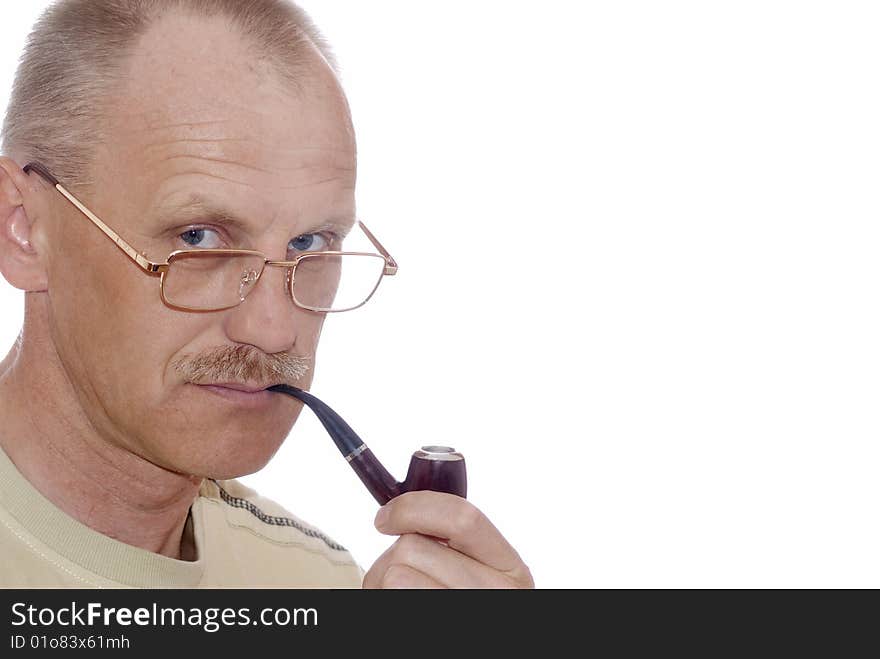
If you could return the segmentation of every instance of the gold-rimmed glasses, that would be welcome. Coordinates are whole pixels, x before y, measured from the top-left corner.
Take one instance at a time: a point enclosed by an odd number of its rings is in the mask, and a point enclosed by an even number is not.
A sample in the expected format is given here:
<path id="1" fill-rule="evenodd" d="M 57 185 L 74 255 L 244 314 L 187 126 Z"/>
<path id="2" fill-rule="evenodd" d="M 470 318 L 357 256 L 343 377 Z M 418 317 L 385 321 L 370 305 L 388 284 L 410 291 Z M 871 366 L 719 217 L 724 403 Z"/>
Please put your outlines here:
<path id="1" fill-rule="evenodd" d="M 294 305 L 318 313 L 336 313 L 358 309 L 370 300 L 384 277 L 397 274 L 398 264 L 362 222 L 357 224 L 379 253 L 335 251 L 307 252 L 290 261 L 272 261 L 262 252 L 239 249 L 206 249 L 178 250 L 171 253 L 163 264 L 152 262 L 134 248 L 72 194 L 41 163 L 31 162 L 23 168 L 25 173 L 35 172 L 49 183 L 108 237 L 146 273 L 160 276 L 160 296 L 164 303 L 179 310 L 198 312 L 221 311 L 239 306 L 260 280 L 267 266 L 286 269 L 286 287 Z"/>

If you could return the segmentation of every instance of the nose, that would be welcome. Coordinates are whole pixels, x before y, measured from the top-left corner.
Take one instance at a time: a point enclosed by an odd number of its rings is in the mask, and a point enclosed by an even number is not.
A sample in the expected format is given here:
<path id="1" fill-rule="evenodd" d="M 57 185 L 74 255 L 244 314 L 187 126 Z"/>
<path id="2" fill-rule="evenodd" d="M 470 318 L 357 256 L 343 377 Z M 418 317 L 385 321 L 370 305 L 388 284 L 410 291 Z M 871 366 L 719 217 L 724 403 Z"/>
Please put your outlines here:
<path id="1" fill-rule="evenodd" d="M 274 354 L 292 351 L 298 340 L 310 334 L 310 325 L 316 322 L 309 314 L 294 305 L 287 286 L 287 269 L 267 266 L 257 282 L 252 286 L 241 304 L 230 311 L 225 320 L 225 328 L 228 338 L 235 343 L 251 345 L 268 354 Z M 303 346 L 297 351 L 302 353 Z"/>

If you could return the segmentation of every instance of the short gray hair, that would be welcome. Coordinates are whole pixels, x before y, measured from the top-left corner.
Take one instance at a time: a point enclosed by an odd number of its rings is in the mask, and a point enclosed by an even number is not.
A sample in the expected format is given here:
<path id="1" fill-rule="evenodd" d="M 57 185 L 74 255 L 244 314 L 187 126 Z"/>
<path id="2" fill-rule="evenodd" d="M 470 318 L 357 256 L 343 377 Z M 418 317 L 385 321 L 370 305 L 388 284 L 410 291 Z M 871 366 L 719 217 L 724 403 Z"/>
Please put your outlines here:
<path id="1" fill-rule="evenodd" d="M 2 131 L 3 152 L 21 160 L 42 162 L 62 181 L 71 185 L 90 186 L 94 143 L 100 137 L 107 98 L 112 100 L 114 86 L 119 83 L 119 72 L 138 40 L 156 20 L 171 10 L 206 18 L 223 17 L 253 44 L 256 57 L 269 61 L 282 76 L 293 82 L 311 43 L 335 71 L 336 63 L 328 44 L 305 12 L 289 0 L 58 0 L 45 11 L 30 34 L 17 71 Z"/>

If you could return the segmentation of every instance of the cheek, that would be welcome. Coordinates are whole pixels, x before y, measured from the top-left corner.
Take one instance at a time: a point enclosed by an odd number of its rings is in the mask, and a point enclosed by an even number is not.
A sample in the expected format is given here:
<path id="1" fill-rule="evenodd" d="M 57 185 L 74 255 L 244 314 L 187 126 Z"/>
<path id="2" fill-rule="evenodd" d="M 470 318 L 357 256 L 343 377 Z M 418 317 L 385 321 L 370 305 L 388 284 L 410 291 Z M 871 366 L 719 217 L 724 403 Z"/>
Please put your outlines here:
<path id="1" fill-rule="evenodd" d="M 101 399 L 127 398 L 130 394 L 145 395 L 146 373 L 155 370 L 156 360 L 162 348 L 157 339 L 170 334 L 158 331 L 155 322 L 164 308 L 160 301 L 158 279 L 143 272 L 110 243 L 110 250 L 95 247 L 70 250 L 56 258 L 50 271 L 49 296 L 51 301 L 53 338 L 70 377 L 77 384 Z"/>
<path id="2" fill-rule="evenodd" d="M 314 354 L 318 346 L 324 323 L 326 316 L 320 316 L 305 314 L 308 316 L 300 321 L 297 327 L 297 331 L 296 340 L 297 348 L 309 354 Z"/>
<path id="3" fill-rule="evenodd" d="M 49 277 L 49 291 L 56 309 L 68 311 L 67 315 L 97 328 L 116 321 L 121 317 L 141 314 L 135 302 L 153 302 L 158 290 L 158 279 L 145 273 L 123 252 L 84 217 L 65 213 L 58 217 L 52 237 L 52 248 L 48 265 Z"/>

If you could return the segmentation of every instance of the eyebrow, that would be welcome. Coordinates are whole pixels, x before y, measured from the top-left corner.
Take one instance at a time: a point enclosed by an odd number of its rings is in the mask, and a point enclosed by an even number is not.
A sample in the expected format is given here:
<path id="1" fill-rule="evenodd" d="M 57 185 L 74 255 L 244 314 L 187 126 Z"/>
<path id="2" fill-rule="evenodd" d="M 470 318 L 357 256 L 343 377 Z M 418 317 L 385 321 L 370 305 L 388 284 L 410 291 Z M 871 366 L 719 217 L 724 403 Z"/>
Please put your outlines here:
<path id="1" fill-rule="evenodd" d="M 159 218 L 172 218 L 183 223 L 187 223 L 193 220 L 201 220 L 233 227 L 244 233 L 252 232 L 255 228 L 255 223 L 251 220 L 243 218 L 230 210 L 219 205 L 198 193 L 193 193 L 184 202 L 160 208 L 157 212 Z M 354 218 L 340 217 L 331 217 L 322 222 L 306 228 L 297 235 L 324 230 L 333 229 L 337 231 L 342 238 L 352 230 L 356 222 Z"/>
<path id="2" fill-rule="evenodd" d="M 229 210 L 220 206 L 198 194 L 192 194 L 182 203 L 161 207 L 157 211 L 157 216 L 163 219 L 167 218 L 186 223 L 190 221 L 199 219 L 233 226 L 244 231 L 253 228 L 252 223 Z"/>

